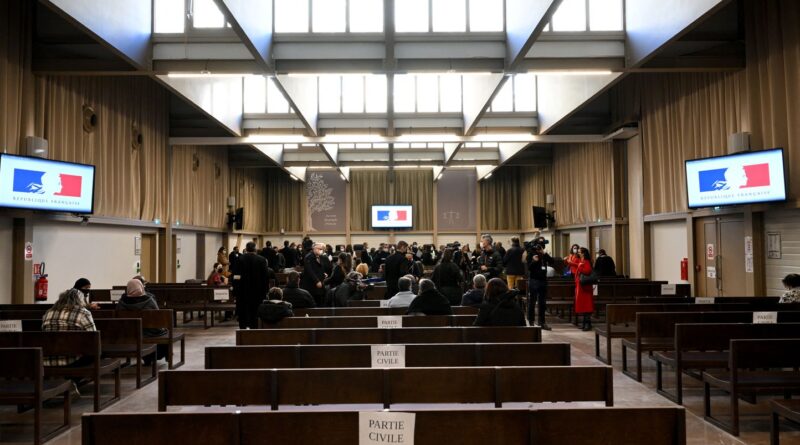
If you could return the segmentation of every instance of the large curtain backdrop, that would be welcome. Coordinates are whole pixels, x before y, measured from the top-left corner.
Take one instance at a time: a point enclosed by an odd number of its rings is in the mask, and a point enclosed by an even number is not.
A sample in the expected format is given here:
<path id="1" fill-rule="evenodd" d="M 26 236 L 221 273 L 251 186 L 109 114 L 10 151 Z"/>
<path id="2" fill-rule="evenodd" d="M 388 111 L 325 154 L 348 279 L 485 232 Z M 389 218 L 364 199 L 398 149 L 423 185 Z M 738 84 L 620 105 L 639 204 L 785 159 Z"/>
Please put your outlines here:
<path id="1" fill-rule="evenodd" d="M 47 76 L 39 78 L 36 87 L 36 134 L 49 140 L 50 158 L 96 165 L 95 194 L 95 213 L 104 216 L 146 220 L 167 219 L 167 158 L 169 126 L 168 116 L 169 104 L 167 92 L 152 80 L 140 77 L 70 77 Z M 96 127 L 91 133 L 84 130 L 83 119 L 84 105 L 93 108 L 97 117 Z M 141 134 L 141 143 L 135 140 L 136 134 Z"/>
<path id="2" fill-rule="evenodd" d="M 266 173 L 266 200 L 262 204 L 266 213 L 266 232 L 278 232 L 282 230 L 293 232 L 303 231 L 303 225 L 305 210 L 305 195 L 304 186 L 302 182 L 292 180 L 286 173 L 273 168 Z"/>
<path id="3" fill-rule="evenodd" d="M 553 193 L 552 176 L 552 168 L 540 166 L 538 167 L 517 167 L 519 170 L 520 192 L 520 213 L 521 221 L 520 228 L 524 230 L 530 229 L 534 227 L 532 208 L 533 206 L 546 207 L 546 195 Z"/>
<path id="4" fill-rule="evenodd" d="M 751 109 L 752 144 L 755 149 L 784 147 L 790 197 L 795 200 L 800 199 L 800 148 L 800 5 L 797 0 L 747 0 L 745 4 L 747 63 L 746 75 Z"/>
<path id="5" fill-rule="evenodd" d="M 230 190 L 236 201 L 236 208 L 243 208 L 244 215 L 243 230 L 247 232 L 265 232 L 267 227 L 265 209 L 267 201 L 267 194 L 266 169 L 231 168 L 230 173 Z"/>
<path id="6" fill-rule="evenodd" d="M 601 220 L 611 220 L 613 205 L 613 161 L 614 155 L 612 142 L 599 143 L 571 144 L 556 145 L 553 150 L 553 183 L 556 215 L 557 225 L 581 224 Z"/>
<path id="7" fill-rule="evenodd" d="M 172 209 L 173 220 L 177 220 L 186 225 L 215 228 L 222 228 L 226 226 L 227 200 L 230 185 L 227 148 L 221 147 L 191 146 L 173 146 L 172 151 L 172 172 L 171 177 L 173 190 Z"/>
<path id="8" fill-rule="evenodd" d="M 480 183 L 480 218 L 482 231 L 496 231 L 501 230 L 524 231 L 533 227 L 532 206 L 545 207 L 547 194 L 552 193 L 552 176 L 550 167 L 540 167 L 504 167 L 494 173 L 490 179 L 485 180 Z"/>
<path id="9" fill-rule="evenodd" d="M 352 231 L 367 231 L 371 230 L 370 211 L 372 205 L 392 203 L 391 188 L 388 176 L 388 171 L 384 170 L 352 170 L 350 176 L 350 223 Z"/>
<path id="10" fill-rule="evenodd" d="M 19 153 L 26 131 L 26 116 L 32 116 L 32 94 L 25 94 L 33 91 L 34 76 L 30 72 L 30 42 L 32 9 L 35 3 L 22 0 L 7 0 L 0 2 L 0 151 L 4 150 L 9 153 Z"/>
<path id="11" fill-rule="evenodd" d="M 433 230 L 433 175 L 431 169 L 422 169 L 418 170 L 395 170 L 394 195 L 394 204 L 409 204 L 413 206 L 413 230 L 426 231 Z"/>

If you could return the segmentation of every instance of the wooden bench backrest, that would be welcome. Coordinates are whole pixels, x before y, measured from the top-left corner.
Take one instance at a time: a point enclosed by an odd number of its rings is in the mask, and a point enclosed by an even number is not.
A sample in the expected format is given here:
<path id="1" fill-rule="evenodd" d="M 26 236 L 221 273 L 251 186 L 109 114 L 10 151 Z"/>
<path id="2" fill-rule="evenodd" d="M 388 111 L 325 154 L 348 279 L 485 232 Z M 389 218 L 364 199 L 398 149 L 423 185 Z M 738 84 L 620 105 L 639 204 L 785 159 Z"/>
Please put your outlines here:
<path id="1" fill-rule="evenodd" d="M 138 318 L 115 318 L 113 319 L 95 319 L 95 325 L 98 331 L 102 332 L 102 340 L 105 345 L 130 345 L 141 344 L 142 340 L 142 320 Z"/>
<path id="2" fill-rule="evenodd" d="M 10 379 L 11 380 L 26 380 L 41 381 L 43 372 L 42 367 L 43 356 L 41 348 L 35 347 L 10 347 L 8 348 L 0 348 L 0 363 L 4 364 L 0 369 L 0 380 Z"/>
<path id="3" fill-rule="evenodd" d="M 169 309 L 160 309 L 156 310 L 144 310 L 140 311 L 128 310 L 116 310 L 115 314 L 117 318 L 136 318 L 141 319 L 142 327 L 144 329 L 166 329 L 171 330 L 173 327 L 172 323 L 173 321 L 173 310 Z"/>
<path id="4" fill-rule="evenodd" d="M 742 323 L 698 323 L 676 324 L 675 329 L 675 344 L 681 351 L 700 350 L 727 350 L 732 339 L 796 338 L 800 337 L 800 323 L 756 324 L 744 322 Z M 752 321 L 752 317 L 747 321 Z"/>
<path id="5" fill-rule="evenodd" d="M 329 316 L 375 316 L 398 315 L 405 315 L 407 311 L 407 307 L 383 308 L 375 306 L 357 307 L 315 308 L 305 308 L 293 309 L 295 316 L 308 316 L 312 317 Z M 452 306 L 453 315 L 470 315 L 478 313 L 478 308 L 467 306 Z M 363 300 L 358 303 L 368 300 Z"/>
<path id="6" fill-rule="evenodd" d="M 205 347 L 205 369 L 303 368 L 362 368 L 371 366 L 371 345 L 288 345 L 286 346 L 231 346 Z M 498 343 L 494 344 L 407 344 L 405 360 L 407 367 L 487 366 L 565 366 L 570 364 L 570 345 L 566 343 Z"/>
<path id="7" fill-rule="evenodd" d="M 730 369 L 753 368 L 800 368 L 800 354 L 796 353 L 800 350 L 800 334 L 796 330 L 791 339 L 778 337 L 777 333 L 775 338 L 743 339 L 730 339 L 730 359 L 729 363 Z"/>
<path id="8" fill-rule="evenodd" d="M 287 317 L 277 323 L 265 325 L 262 327 L 270 328 L 293 329 L 330 328 L 366 328 L 377 327 L 378 321 L 378 316 L 360 316 L 312 317 Z M 416 316 L 402 315 L 402 327 L 435 327 L 458 326 L 471 326 L 474 322 L 476 315 L 442 315 Z"/>
<path id="9" fill-rule="evenodd" d="M 413 328 L 391 329 L 368 328 L 324 329 L 270 329 L 236 330 L 236 345 L 283 345 L 306 344 L 375 344 L 440 343 L 498 343 L 541 342 L 541 329 L 537 327 L 452 327 L 448 328 Z"/>
<path id="10" fill-rule="evenodd" d="M 25 347 L 42 348 L 42 356 L 84 356 L 99 357 L 101 352 L 100 331 L 50 331 L 46 332 L 40 331 L 32 331 L 30 332 L 0 332 L 0 347 Z"/>
<path id="11" fill-rule="evenodd" d="M 675 334 L 675 326 L 680 323 L 746 323 L 752 321 L 752 312 L 747 312 L 739 311 L 737 312 L 671 312 L 649 313 L 641 313 L 637 314 L 636 328 L 637 330 L 636 335 L 640 338 L 674 338 Z"/>

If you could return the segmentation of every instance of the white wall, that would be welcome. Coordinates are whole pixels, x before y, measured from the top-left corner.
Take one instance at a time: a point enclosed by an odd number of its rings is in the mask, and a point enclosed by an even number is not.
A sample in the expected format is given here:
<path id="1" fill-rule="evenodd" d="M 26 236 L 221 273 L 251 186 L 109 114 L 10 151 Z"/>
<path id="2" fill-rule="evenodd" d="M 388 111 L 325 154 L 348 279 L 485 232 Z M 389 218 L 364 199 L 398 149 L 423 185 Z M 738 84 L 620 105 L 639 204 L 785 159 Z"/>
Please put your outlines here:
<path id="1" fill-rule="evenodd" d="M 84 277 L 91 281 L 94 288 L 108 289 L 113 285 L 125 284 L 136 272 L 136 263 L 140 258 L 134 254 L 134 238 L 141 235 L 141 230 L 136 228 L 118 227 L 95 224 L 84 226 L 74 223 L 47 221 L 35 221 L 33 227 L 33 261 L 37 263 L 45 261 L 49 284 L 48 301 L 54 302 L 62 291 L 72 287 L 76 279 Z"/>
<path id="2" fill-rule="evenodd" d="M 569 246 L 564 247 L 565 252 L 568 251 L 570 246 L 574 244 L 577 244 L 582 247 L 588 247 L 590 251 L 594 250 L 589 246 L 589 242 L 587 232 L 585 229 L 578 229 L 580 230 L 566 231 L 564 232 L 569 234 Z"/>
<path id="3" fill-rule="evenodd" d="M 17 254 L 12 249 L 12 218 L 0 218 L 0 252 L 3 252 L 0 256 L 0 304 L 10 304 L 12 300 L 11 291 L 12 293 L 12 255 Z M 22 255 L 21 251 L 18 255 Z"/>
<path id="4" fill-rule="evenodd" d="M 197 245 L 196 234 L 192 232 L 176 231 L 175 236 L 180 240 L 181 252 L 176 255 L 176 259 L 181 267 L 177 268 L 175 281 L 181 283 L 188 279 L 205 278 L 196 276 L 197 258 Z M 214 257 L 216 256 L 216 252 L 214 252 Z"/>
<path id="5" fill-rule="evenodd" d="M 203 258 L 203 271 L 206 276 L 198 278 L 205 278 L 210 272 L 213 265 L 217 260 L 217 253 L 220 247 L 223 246 L 223 234 L 217 233 L 205 233 L 205 258 Z M 230 249 L 228 251 L 230 254 Z"/>
<path id="6" fill-rule="evenodd" d="M 764 253 L 765 257 L 766 293 L 771 296 L 780 296 L 785 290 L 780 282 L 789 273 L 800 273 L 800 210 L 781 211 L 767 212 L 764 216 Z M 779 233 L 781 240 L 781 259 L 768 259 L 767 233 Z"/>
<path id="7" fill-rule="evenodd" d="M 688 258 L 687 238 L 688 234 L 685 220 L 651 223 L 651 279 L 667 281 L 673 283 L 681 282 L 680 277 L 680 264 L 683 258 Z"/>

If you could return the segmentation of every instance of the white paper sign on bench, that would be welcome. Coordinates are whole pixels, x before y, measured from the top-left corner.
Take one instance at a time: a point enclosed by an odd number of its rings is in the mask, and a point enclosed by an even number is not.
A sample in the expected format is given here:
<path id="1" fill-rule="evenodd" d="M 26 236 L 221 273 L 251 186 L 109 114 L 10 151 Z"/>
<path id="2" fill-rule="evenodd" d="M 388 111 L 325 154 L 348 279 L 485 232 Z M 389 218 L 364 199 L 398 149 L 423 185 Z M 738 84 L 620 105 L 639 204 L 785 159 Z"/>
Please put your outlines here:
<path id="1" fill-rule="evenodd" d="M 0 320 L 0 332 L 22 332 L 22 320 Z"/>
<path id="2" fill-rule="evenodd" d="M 676 284 L 662 284 L 661 287 L 661 295 L 663 296 L 672 295 L 676 295 Z"/>
<path id="3" fill-rule="evenodd" d="M 714 304 L 715 302 L 715 297 L 699 297 L 695 298 L 695 304 Z"/>
<path id="4" fill-rule="evenodd" d="M 222 289 L 214 289 L 214 295 L 213 297 L 214 301 L 222 301 L 229 300 L 230 298 L 230 290 L 226 288 Z"/>
<path id="5" fill-rule="evenodd" d="M 753 312 L 753 324 L 777 324 L 778 313 L 773 311 L 771 312 Z"/>
<path id="6" fill-rule="evenodd" d="M 371 345 L 372 368 L 405 368 L 405 361 L 406 345 Z"/>
<path id="7" fill-rule="evenodd" d="M 380 412 L 359 412 L 359 445 L 376 445 L 380 444 L 403 445 L 414 445 L 415 413 L 407 413 L 382 411 Z"/>
<path id="8" fill-rule="evenodd" d="M 385 308 L 389 307 L 389 300 L 379 300 L 379 305 L 381 308 Z"/>
<path id="9" fill-rule="evenodd" d="M 111 291 L 110 289 L 110 297 L 111 301 L 119 301 L 125 292 L 124 290 L 116 290 L 112 289 Z"/>
<path id="10" fill-rule="evenodd" d="M 377 328 L 402 328 L 403 322 L 402 324 L 403 318 L 402 316 L 377 316 Z"/>

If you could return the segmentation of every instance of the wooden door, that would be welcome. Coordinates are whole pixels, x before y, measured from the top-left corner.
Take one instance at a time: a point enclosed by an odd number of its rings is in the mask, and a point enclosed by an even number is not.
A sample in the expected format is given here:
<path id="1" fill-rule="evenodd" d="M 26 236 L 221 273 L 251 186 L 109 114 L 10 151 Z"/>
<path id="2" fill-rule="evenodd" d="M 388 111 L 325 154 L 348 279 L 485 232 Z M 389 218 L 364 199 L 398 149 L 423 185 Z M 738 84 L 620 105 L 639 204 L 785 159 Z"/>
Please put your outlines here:
<path id="1" fill-rule="evenodd" d="M 156 234 L 141 234 L 140 270 L 140 273 L 148 280 L 157 280 L 157 276 L 156 271 L 157 271 L 156 238 Z"/>
<path id="2" fill-rule="evenodd" d="M 725 215 L 727 216 L 700 218 L 695 220 L 695 262 L 697 266 L 695 272 L 695 284 L 697 291 L 696 296 L 703 297 L 739 296 L 745 295 L 744 223 L 742 215 Z"/>

